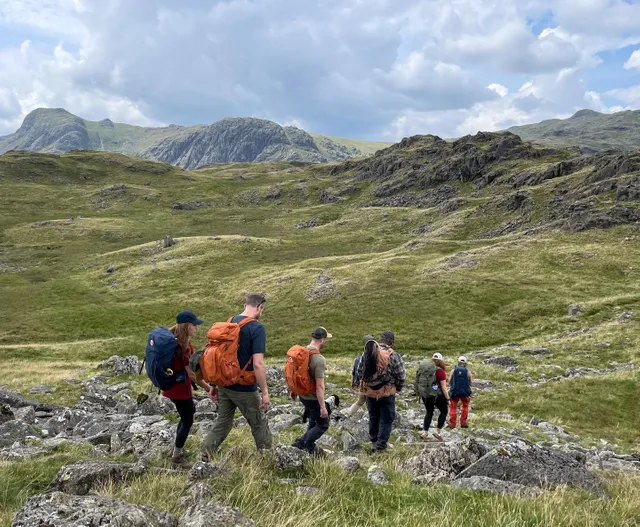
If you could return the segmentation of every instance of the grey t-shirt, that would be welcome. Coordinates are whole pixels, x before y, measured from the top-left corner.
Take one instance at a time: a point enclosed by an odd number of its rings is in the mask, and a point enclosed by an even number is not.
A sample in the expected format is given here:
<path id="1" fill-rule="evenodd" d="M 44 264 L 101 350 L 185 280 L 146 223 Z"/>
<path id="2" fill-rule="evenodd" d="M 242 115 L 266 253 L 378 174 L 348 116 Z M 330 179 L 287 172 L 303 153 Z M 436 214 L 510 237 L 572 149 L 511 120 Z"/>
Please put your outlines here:
<path id="1" fill-rule="evenodd" d="M 311 356 L 309 360 L 309 371 L 311 380 L 324 379 L 325 375 L 326 365 L 326 361 L 325 357 L 318 353 Z M 317 399 L 316 394 L 312 393 L 304 396 L 299 396 L 303 399 L 308 400 L 313 400 Z"/>

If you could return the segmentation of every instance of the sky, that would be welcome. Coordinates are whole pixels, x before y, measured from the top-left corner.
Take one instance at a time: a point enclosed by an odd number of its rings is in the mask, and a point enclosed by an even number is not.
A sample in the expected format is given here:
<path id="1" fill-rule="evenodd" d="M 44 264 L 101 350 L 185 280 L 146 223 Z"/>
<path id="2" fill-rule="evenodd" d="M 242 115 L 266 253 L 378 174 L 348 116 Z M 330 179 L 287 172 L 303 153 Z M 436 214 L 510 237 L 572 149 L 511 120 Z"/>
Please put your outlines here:
<path id="1" fill-rule="evenodd" d="M 37 107 L 62 107 L 88 120 L 104 119 L 146 126 L 209 124 L 224 117 L 254 116 L 324 134 L 372 140 L 393 141 L 419 133 L 453 137 L 551 118 L 566 118 L 582 108 L 611 112 L 640 108 L 640 0 L 108 0 L 0 0 L 0 136 L 14 132 L 28 113 Z"/>

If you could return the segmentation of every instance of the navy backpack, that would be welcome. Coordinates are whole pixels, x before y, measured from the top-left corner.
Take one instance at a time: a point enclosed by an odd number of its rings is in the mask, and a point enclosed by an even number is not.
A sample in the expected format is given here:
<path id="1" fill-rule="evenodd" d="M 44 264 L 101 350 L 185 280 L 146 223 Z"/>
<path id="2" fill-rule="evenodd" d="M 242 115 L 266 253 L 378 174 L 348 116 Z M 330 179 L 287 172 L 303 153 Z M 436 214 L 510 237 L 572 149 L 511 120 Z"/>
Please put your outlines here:
<path id="1" fill-rule="evenodd" d="M 177 346 L 177 340 L 173 333 L 168 329 L 163 327 L 158 327 L 149 334 L 145 351 L 145 358 L 143 364 L 146 364 L 146 372 L 153 385 L 162 390 L 167 390 L 177 383 L 184 381 L 184 370 L 176 374 L 173 370 L 173 361 Z"/>
<path id="2" fill-rule="evenodd" d="M 451 381 L 450 394 L 450 398 L 467 397 L 471 397 L 471 389 L 467 369 L 462 366 L 458 366 L 454 369 Z"/>

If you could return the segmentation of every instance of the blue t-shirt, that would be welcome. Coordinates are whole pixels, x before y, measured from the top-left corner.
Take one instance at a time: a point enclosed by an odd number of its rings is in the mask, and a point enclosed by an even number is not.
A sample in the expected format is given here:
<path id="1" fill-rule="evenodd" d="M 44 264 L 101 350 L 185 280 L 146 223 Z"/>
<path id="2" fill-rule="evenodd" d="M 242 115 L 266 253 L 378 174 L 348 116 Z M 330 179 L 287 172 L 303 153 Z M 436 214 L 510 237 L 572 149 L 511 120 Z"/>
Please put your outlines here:
<path id="1" fill-rule="evenodd" d="M 266 354 L 266 329 L 264 325 L 256 320 L 248 323 L 241 328 L 238 351 L 238 359 L 240 367 L 244 368 L 254 354 Z M 225 387 L 236 392 L 255 392 L 258 388 L 257 384 L 247 386 L 238 384 Z M 231 322 L 238 323 L 247 317 L 242 315 L 234 316 Z M 246 370 L 253 371 L 253 361 Z"/>

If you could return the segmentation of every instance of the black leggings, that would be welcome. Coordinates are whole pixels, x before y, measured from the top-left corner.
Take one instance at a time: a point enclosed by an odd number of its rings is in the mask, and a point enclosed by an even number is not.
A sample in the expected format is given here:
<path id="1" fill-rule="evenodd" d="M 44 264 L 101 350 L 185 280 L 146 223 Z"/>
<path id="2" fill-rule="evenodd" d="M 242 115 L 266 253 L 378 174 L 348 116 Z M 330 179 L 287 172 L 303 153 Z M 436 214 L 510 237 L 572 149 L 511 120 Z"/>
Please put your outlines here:
<path id="1" fill-rule="evenodd" d="M 184 400 L 172 400 L 178 412 L 180 419 L 177 428 L 175 444 L 176 448 L 183 448 L 185 444 L 191 428 L 194 422 L 195 406 L 193 399 L 191 398 Z"/>
<path id="2" fill-rule="evenodd" d="M 426 414 L 424 420 L 424 430 L 428 431 L 430 427 L 434 412 L 434 408 L 437 407 L 440 411 L 437 428 L 442 429 L 446 421 L 448 410 L 447 401 L 443 394 L 436 397 L 422 398 L 426 410 Z"/>

